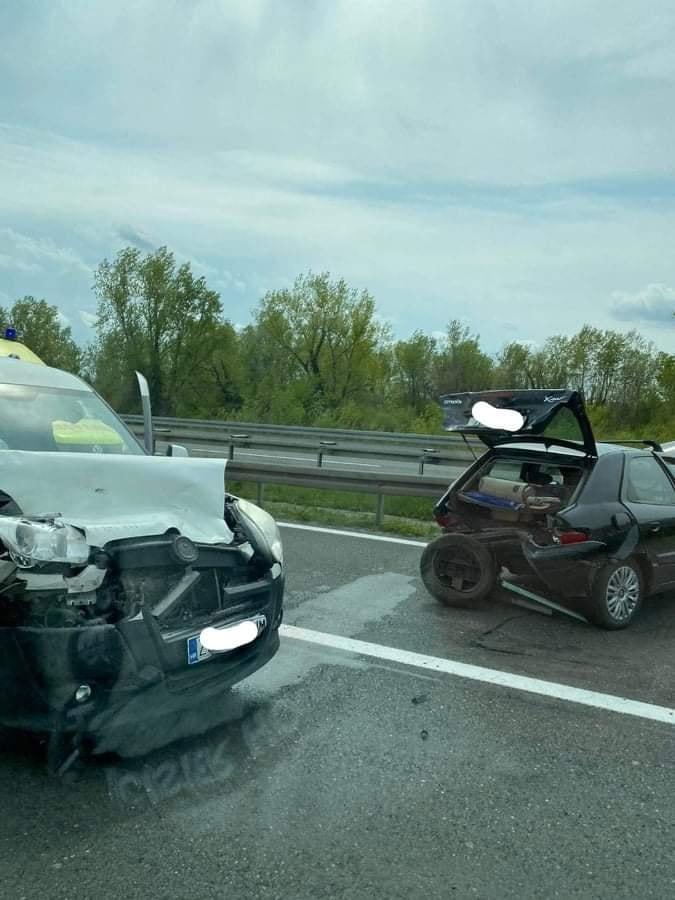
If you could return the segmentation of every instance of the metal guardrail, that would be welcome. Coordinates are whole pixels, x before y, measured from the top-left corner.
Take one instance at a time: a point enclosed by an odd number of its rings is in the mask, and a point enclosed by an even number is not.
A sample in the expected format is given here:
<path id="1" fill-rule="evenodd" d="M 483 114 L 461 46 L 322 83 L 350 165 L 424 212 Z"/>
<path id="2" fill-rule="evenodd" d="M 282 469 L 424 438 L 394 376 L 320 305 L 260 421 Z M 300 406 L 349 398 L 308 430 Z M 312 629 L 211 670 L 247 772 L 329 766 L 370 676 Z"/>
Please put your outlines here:
<path id="1" fill-rule="evenodd" d="M 365 473 L 352 471 L 338 471 L 308 467 L 293 467 L 287 468 L 269 464 L 244 462 L 236 460 L 227 462 L 226 473 L 227 480 L 254 483 L 258 486 L 257 503 L 264 505 L 264 488 L 266 484 L 273 484 L 330 490 L 351 491 L 376 495 L 375 524 L 381 524 L 384 516 L 384 500 L 386 496 L 417 496 L 438 499 L 448 487 L 448 480 L 414 475 L 389 475 Z"/>
<path id="2" fill-rule="evenodd" d="M 374 442 L 405 445 L 426 442 L 439 448 L 447 448 L 449 444 L 465 444 L 459 436 L 449 435 L 434 435 L 403 432 L 404 433 L 364 430 L 328 428 L 309 426 L 292 426 L 221 420 L 207 420 L 188 418 L 155 417 L 154 421 L 157 426 L 169 427 L 173 430 L 187 428 L 203 432 L 214 431 L 219 432 L 282 436 L 286 438 L 312 438 L 317 440 L 355 441 L 362 442 L 368 440 Z M 143 418 L 139 415 L 126 415 L 122 417 L 127 424 L 143 426 Z M 484 446 L 478 441 L 469 441 L 477 447 Z"/>
<path id="3" fill-rule="evenodd" d="M 469 463 L 473 457 L 461 440 L 451 437 L 311 428 L 258 425 L 187 419 L 154 418 L 157 443 L 196 441 L 207 446 L 191 448 L 191 456 L 210 456 L 210 449 L 227 447 L 226 480 L 257 484 L 257 503 L 263 506 L 265 486 L 269 484 L 372 494 L 376 497 L 375 522 L 379 525 L 383 521 L 385 496 L 413 496 L 437 499 L 446 491 L 450 479 L 424 475 L 425 463 Z M 388 474 L 324 468 L 324 458 L 334 456 L 376 456 L 381 459 L 418 462 L 418 474 Z M 316 453 L 316 467 L 295 465 L 288 467 L 270 463 L 244 461 L 235 457 L 236 447 L 248 447 L 271 450 L 309 450 Z M 122 416 L 124 420 L 135 434 L 143 434 L 143 416 Z M 476 448 L 477 455 L 485 449 L 480 443 Z"/>
<path id="4" fill-rule="evenodd" d="M 157 438 L 162 441 L 179 443 L 196 441 L 208 448 L 228 447 L 228 459 L 234 460 L 236 448 L 278 452 L 308 452 L 316 454 L 317 467 L 323 467 L 324 459 L 332 457 L 374 457 L 387 461 L 418 463 L 418 473 L 423 475 L 426 464 L 465 464 L 473 460 L 472 452 L 479 456 L 486 448 L 481 444 L 473 442 L 471 451 L 460 438 L 452 436 L 441 437 L 421 435 L 276 426 L 246 425 L 239 423 L 214 422 L 186 419 L 156 418 L 155 423 Z M 142 434 L 143 424 L 142 416 L 124 416 L 125 421 L 136 434 Z M 228 428 L 237 423 L 240 428 Z"/>

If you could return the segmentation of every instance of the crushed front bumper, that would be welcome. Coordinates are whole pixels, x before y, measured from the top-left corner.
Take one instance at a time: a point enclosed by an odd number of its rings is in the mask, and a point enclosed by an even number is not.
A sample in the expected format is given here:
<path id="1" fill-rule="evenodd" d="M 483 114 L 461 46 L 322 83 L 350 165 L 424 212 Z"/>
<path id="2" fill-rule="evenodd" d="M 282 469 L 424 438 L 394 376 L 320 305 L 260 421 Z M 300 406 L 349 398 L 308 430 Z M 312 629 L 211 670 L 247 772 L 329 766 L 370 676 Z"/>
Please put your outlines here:
<path id="1" fill-rule="evenodd" d="M 267 663 L 278 650 L 285 574 L 278 564 L 266 572 L 258 572 L 252 580 L 232 586 L 221 606 L 207 621 L 169 630 L 160 628 L 157 619 L 147 611 L 116 623 L 81 627 L 0 627 L 0 724 L 31 731 L 74 734 L 85 741 L 94 752 L 121 751 L 144 752 L 143 747 L 156 744 L 162 721 L 169 724 L 169 740 L 179 736 L 180 719 L 195 710 L 216 703 L 226 690 Z M 263 616 L 266 623 L 254 641 L 231 651 L 214 654 L 196 664 L 189 664 L 188 639 L 207 625 L 217 627 Z M 89 696 L 78 702 L 75 694 L 82 685 L 89 689 Z"/>

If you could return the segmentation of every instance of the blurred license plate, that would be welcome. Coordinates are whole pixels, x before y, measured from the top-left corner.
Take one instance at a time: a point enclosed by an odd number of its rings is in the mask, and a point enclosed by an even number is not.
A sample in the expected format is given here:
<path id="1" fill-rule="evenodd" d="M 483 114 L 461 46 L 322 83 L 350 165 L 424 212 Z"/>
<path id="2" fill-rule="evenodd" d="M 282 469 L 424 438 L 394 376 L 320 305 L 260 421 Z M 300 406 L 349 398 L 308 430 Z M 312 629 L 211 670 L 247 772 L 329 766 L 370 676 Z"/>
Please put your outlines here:
<path id="1" fill-rule="evenodd" d="M 197 664 L 219 654 L 218 652 L 214 652 L 202 646 L 199 634 L 187 638 L 187 657 L 189 665 Z M 245 621 L 251 621 L 256 624 L 258 636 L 263 631 L 267 624 L 265 615 L 258 615 L 253 618 Z M 220 628 L 226 628 L 238 623 L 228 623 Z"/>

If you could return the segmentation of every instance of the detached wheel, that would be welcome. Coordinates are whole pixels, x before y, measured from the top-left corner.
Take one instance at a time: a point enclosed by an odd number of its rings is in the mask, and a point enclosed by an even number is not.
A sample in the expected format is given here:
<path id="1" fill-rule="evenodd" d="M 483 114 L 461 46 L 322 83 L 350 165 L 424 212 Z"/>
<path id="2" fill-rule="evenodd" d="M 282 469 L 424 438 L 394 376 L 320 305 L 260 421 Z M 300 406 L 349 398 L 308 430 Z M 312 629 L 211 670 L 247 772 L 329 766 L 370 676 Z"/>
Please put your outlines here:
<path id="1" fill-rule="evenodd" d="M 586 607 L 586 614 L 590 621 L 600 627 L 611 630 L 615 630 L 628 627 L 637 615 L 642 605 L 644 593 L 644 581 L 639 565 L 632 559 L 616 563 L 609 563 L 596 575 Z"/>
<path id="2" fill-rule="evenodd" d="M 496 585 L 497 567 L 492 553 L 482 544 L 470 536 L 449 534 L 437 538 L 426 547 L 422 555 L 420 566 L 421 576 L 426 588 L 437 600 L 445 605 L 455 607 L 475 607 L 482 606 Z"/>

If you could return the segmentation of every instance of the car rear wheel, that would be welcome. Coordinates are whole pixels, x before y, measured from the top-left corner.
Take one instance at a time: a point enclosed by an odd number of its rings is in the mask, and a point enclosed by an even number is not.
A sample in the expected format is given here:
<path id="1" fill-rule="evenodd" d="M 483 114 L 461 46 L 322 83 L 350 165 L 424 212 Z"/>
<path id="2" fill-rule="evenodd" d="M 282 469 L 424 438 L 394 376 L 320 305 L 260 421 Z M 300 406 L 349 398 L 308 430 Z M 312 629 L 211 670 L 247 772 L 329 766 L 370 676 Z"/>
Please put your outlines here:
<path id="1" fill-rule="evenodd" d="M 491 552 L 482 544 L 473 538 L 465 535 L 447 534 L 440 537 L 428 544 L 422 555 L 420 566 L 421 577 L 428 591 L 438 600 L 445 605 L 457 607 L 475 607 L 483 604 L 495 587 L 497 572 L 496 562 Z"/>
<path id="2" fill-rule="evenodd" d="M 622 562 L 608 564 L 596 576 L 585 612 L 590 621 L 603 628 L 614 630 L 624 628 L 631 624 L 641 608 L 644 592 L 644 580 L 639 566 L 633 558 Z"/>

